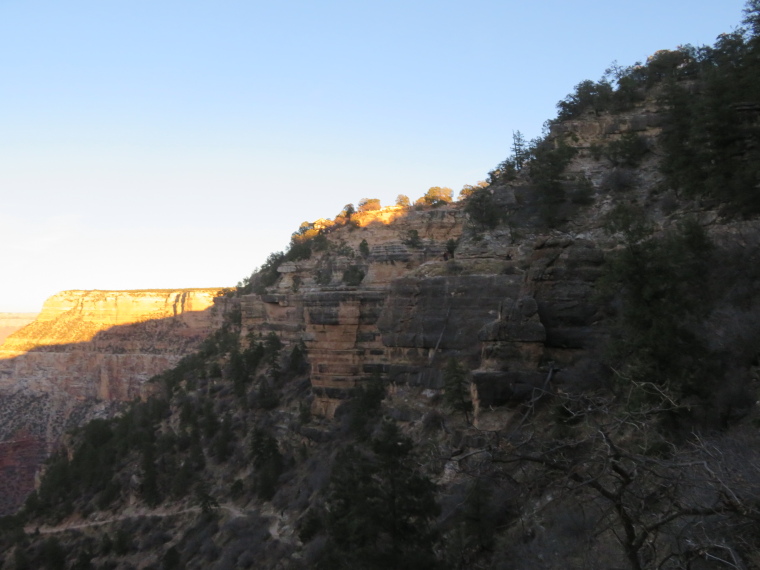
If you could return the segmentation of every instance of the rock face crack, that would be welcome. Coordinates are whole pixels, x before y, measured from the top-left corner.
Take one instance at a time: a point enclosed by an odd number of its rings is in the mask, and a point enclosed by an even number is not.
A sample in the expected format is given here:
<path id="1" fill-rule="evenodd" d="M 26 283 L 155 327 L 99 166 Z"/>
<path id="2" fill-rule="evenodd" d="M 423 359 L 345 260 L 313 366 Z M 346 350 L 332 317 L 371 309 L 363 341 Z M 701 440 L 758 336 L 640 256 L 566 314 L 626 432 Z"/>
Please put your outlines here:
<path id="1" fill-rule="evenodd" d="M 450 297 L 448 293 L 448 285 L 447 287 L 445 297 L 446 302 L 445 303 L 447 308 L 442 329 L 435 347 L 430 356 L 429 360 L 429 364 L 432 364 L 436 354 L 437 354 L 439 348 L 448 324 L 450 313 L 451 315 L 451 306 Z"/>

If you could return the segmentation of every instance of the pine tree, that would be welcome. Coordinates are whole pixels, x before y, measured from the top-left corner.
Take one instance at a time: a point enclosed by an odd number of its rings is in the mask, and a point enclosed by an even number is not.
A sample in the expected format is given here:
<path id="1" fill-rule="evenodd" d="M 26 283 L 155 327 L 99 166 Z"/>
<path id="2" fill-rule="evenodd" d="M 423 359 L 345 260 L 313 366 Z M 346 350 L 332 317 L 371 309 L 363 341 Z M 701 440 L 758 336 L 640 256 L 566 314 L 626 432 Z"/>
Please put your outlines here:
<path id="1" fill-rule="evenodd" d="M 444 402 L 452 411 L 464 414 L 467 422 L 469 423 L 469 414 L 472 410 L 472 403 L 468 397 L 468 386 L 466 370 L 456 359 L 451 358 L 448 363 L 444 372 Z"/>
<path id="2" fill-rule="evenodd" d="M 351 446 L 341 451 L 336 459 L 328 490 L 328 511 L 327 530 L 331 540 L 322 565 L 336 564 L 344 568 L 371 569 L 391 568 L 402 569 L 438 568 L 433 549 L 436 534 L 431 524 L 440 511 L 435 499 L 435 485 L 415 468 L 411 455 L 413 445 L 411 440 L 402 434 L 394 422 L 385 422 L 379 435 L 371 441 L 371 450 Z"/>
<path id="3" fill-rule="evenodd" d="M 283 347 L 283 343 L 282 342 L 275 332 L 272 331 L 266 336 L 264 349 L 265 351 L 265 360 L 269 367 L 268 372 L 272 379 L 276 381 L 280 378 L 280 352 Z"/>
<path id="4" fill-rule="evenodd" d="M 215 498 L 209 492 L 208 484 L 204 481 L 200 481 L 196 484 L 195 491 L 195 499 L 198 504 L 199 505 L 204 516 L 210 515 L 215 509 L 219 508 L 219 504 Z"/>
<path id="5" fill-rule="evenodd" d="M 233 444 L 235 437 L 232 427 L 232 422 L 231 418 L 227 413 L 224 417 L 221 423 L 221 428 L 214 441 L 214 451 L 217 461 L 222 463 L 228 460 L 232 453 L 233 449 Z"/>
<path id="6" fill-rule="evenodd" d="M 369 255 L 370 251 L 368 243 L 366 239 L 363 239 L 360 243 L 359 247 L 359 251 L 362 256 L 362 257 L 367 258 Z"/>
<path id="7" fill-rule="evenodd" d="M 231 352 L 228 371 L 229 377 L 233 383 L 235 394 L 241 398 L 245 396 L 245 389 L 249 379 L 246 369 L 245 362 L 243 357 L 239 350 L 236 349 Z"/>
<path id="8" fill-rule="evenodd" d="M 251 454 L 255 471 L 255 480 L 254 487 L 259 497 L 266 500 L 272 499 L 276 491 L 278 480 L 283 468 L 283 457 L 279 450 L 277 440 L 272 436 L 262 429 L 255 429 L 251 444 Z"/>
<path id="9" fill-rule="evenodd" d="M 523 166 L 528 160 L 530 153 L 528 146 L 523 134 L 518 130 L 513 132 L 512 139 L 513 137 L 512 151 L 514 164 L 517 171 L 521 170 Z"/>
<path id="10" fill-rule="evenodd" d="M 369 437 L 373 421 L 377 419 L 380 413 L 382 400 L 385 398 L 385 387 L 379 376 L 375 376 L 363 385 L 359 385 L 354 391 L 351 406 L 351 411 L 349 427 L 352 435 L 358 440 L 365 440 Z"/>

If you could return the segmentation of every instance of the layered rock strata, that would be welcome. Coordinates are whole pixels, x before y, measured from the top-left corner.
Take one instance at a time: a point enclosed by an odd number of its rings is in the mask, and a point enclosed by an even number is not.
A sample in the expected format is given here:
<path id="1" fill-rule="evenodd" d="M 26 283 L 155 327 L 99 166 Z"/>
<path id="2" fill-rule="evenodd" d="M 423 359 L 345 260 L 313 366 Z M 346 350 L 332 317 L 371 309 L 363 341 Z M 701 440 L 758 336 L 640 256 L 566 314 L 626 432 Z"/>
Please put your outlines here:
<path id="1" fill-rule="evenodd" d="M 311 366 L 311 383 L 316 397 L 313 406 L 314 413 L 329 416 L 357 384 L 375 375 L 404 374 L 407 358 L 398 359 L 396 347 L 387 347 L 379 324 L 389 298 L 394 298 L 395 284 L 422 266 L 435 264 L 447 257 L 447 241 L 461 238 L 464 215 L 458 208 L 445 207 L 437 209 L 419 210 L 396 208 L 358 214 L 351 225 L 330 231 L 328 248 L 306 260 L 281 264 L 279 268 L 281 279 L 265 295 L 247 295 L 241 299 L 243 336 L 274 331 L 286 342 L 305 342 Z M 359 284 L 346 284 L 346 272 L 353 268 L 361 273 L 362 277 Z M 409 357 L 417 362 L 423 352 L 414 347 Z M 361 241 L 367 241 L 367 254 L 361 255 Z M 393 362 L 401 362 L 400 366 L 393 367 Z"/>
<path id="2" fill-rule="evenodd" d="M 24 388 L 40 392 L 58 390 L 80 399 L 128 400 L 141 395 L 146 380 L 177 363 L 180 358 L 194 349 L 219 322 L 219 316 L 210 311 L 218 289 L 196 289 L 191 290 L 139 291 L 66 291 L 49 298 L 35 321 L 10 336 L 0 348 L 0 389 L 13 390 Z"/>
<path id="3" fill-rule="evenodd" d="M 358 227 L 342 227 L 328 234 L 329 248 L 304 261 L 284 263 L 279 269 L 282 278 L 263 295 L 246 295 L 242 300 L 243 337 L 275 331 L 286 343 L 304 342 L 311 366 L 311 383 L 315 398 L 311 411 L 329 418 L 357 385 L 377 375 L 394 384 L 438 391 L 444 386 L 443 370 L 450 357 L 466 363 L 473 372 L 472 387 L 478 417 L 480 411 L 525 397 L 543 385 L 556 366 L 568 376 L 583 351 L 596 343 L 598 313 L 592 302 L 593 287 L 605 255 L 589 240 L 533 235 L 517 240 L 508 234 L 495 237 L 466 229 L 466 216 L 458 204 L 423 210 L 393 211 L 392 223 L 370 222 L 366 212 Z M 348 284 L 341 278 L 350 267 L 359 267 L 364 276 L 359 284 Z M 419 243 L 409 243 L 409 230 L 416 230 Z M 502 190 L 499 199 L 509 201 L 509 190 Z M 367 242 L 364 256 L 360 253 L 362 240 Z M 453 257 L 450 240 L 457 240 Z"/>
<path id="4" fill-rule="evenodd" d="M 180 290 L 125 291 L 64 291 L 48 299 L 36 320 L 9 336 L 0 348 L 0 474 L 4 490 L 0 490 L 0 513 L 12 511 L 34 487 L 34 475 L 46 455 L 54 449 L 64 431 L 87 420 L 112 414 L 118 403 L 145 396 L 154 388 L 148 381 L 151 377 L 173 367 L 183 356 L 192 352 L 221 322 L 221 313 L 213 308 L 218 289 L 186 289 Z"/>

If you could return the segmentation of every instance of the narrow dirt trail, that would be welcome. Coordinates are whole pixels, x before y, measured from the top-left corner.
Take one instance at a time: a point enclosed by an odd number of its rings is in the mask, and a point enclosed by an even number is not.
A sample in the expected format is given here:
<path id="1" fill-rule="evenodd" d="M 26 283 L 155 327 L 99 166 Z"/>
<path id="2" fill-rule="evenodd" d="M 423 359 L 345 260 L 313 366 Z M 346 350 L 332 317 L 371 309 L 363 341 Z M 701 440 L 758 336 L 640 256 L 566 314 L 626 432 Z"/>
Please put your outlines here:
<path id="1" fill-rule="evenodd" d="M 51 534 L 64 532 L 70 530 L 77 530 L 111 524 L 115 522 L 141 517 L 171 517 L 193 512 L 201 512 L 201 508 L 197 506 L 180 509 L 140 509 L 132 511 L 128 511 L 116 516 L 104 519 L 79 522 L 64 523 L 56 526 L 45 526 L 37 527 L 29 525 L 24 528 L 26 533 L 31 534 L 37 532 L 41 534 Z M 235 518 L 246 516 L 247 512 L 231 504 L 222 504 L 217 509 L 228 512 Z"/>

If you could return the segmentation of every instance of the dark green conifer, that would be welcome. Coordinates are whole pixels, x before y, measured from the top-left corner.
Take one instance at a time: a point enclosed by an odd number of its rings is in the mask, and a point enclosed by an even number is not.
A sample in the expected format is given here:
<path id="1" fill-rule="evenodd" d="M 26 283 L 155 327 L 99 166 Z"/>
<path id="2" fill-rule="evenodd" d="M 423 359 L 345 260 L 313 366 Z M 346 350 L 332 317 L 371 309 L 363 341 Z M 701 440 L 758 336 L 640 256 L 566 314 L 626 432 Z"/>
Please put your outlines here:
<path id="1" fill-rule="evenodd" d="M 466 369 L 456 359 L 450 358 L 444 371 L 444 402 L 454 412 L 465 414 L 465 418 L 469 423 L 469 415 L 472 410 L 472 403 L 469 397 L 469 393 Z"/>

